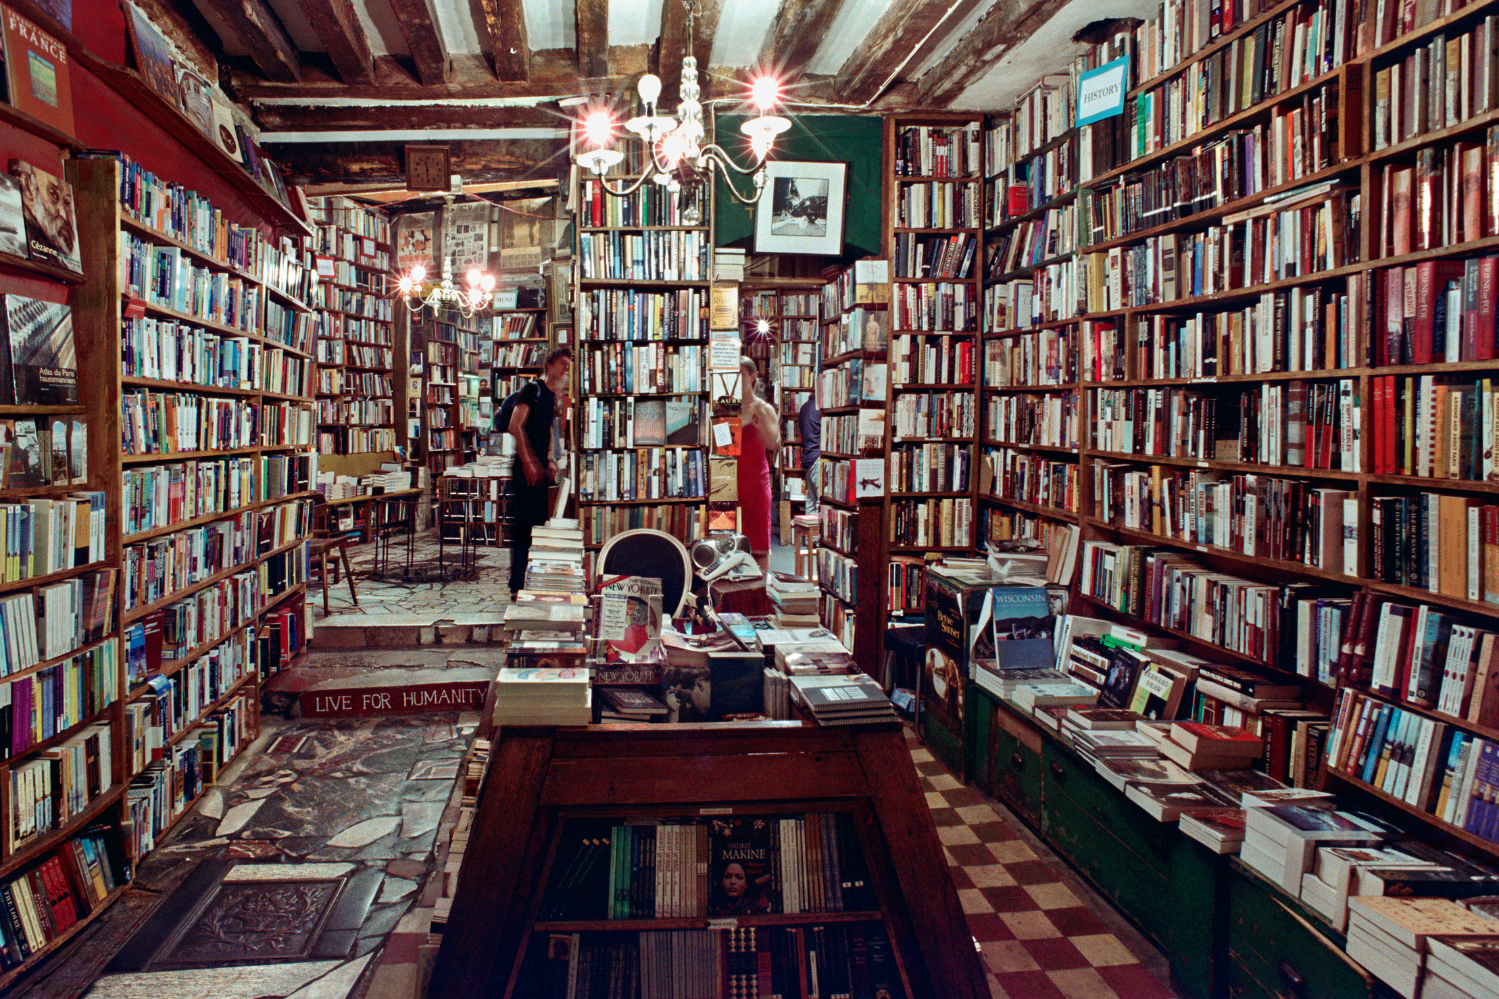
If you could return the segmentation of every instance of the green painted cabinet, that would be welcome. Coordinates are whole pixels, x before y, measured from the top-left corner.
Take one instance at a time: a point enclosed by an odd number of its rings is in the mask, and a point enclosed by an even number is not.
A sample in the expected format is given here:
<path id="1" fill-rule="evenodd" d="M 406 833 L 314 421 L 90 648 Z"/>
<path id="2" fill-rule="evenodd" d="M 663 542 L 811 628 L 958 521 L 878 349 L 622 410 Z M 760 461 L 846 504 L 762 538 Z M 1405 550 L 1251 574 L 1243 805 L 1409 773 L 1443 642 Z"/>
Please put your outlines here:
<path id="1" fill-rule="evenodd" d="M 1324 997 L 1355 999 L 1390 995 L 1387 989 L 1343 953 L 1341 936 L 1324 924 L 1314 921 L 1293 901 L 1252 873 L 1237 858 L 1223 862 L 1228 870 L 1226 954 L 1223 971 L 1224 994 L 1232 999 L 1318 999 Z"/>

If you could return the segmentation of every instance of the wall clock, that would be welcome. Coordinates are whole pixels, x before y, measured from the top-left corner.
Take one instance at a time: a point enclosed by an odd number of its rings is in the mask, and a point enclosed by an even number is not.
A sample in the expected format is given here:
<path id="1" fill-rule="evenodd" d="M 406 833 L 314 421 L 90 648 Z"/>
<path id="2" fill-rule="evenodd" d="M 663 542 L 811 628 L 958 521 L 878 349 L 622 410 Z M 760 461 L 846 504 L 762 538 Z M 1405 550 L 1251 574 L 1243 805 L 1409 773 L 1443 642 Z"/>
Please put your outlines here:
<path id="1" fill-rule="evenodd" d="M 405 145 L 405 169 L 408 191 L 447 191 L 450 185 L 451 167 L 451 149 L 445 145 Z"/>

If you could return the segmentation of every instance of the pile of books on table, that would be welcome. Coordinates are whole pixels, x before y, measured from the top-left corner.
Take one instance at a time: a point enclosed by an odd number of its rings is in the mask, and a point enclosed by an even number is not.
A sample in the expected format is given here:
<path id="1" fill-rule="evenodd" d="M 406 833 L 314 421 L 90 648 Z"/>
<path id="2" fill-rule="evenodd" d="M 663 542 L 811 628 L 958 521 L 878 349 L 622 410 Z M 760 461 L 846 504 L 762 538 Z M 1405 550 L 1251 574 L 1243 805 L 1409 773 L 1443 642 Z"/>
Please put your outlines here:
<path id="1" fill-rule="evenodd" d="M 794 676 L 789 678 L 792 698 L 810 713 L 819 725 L 839 725 L 898 720 L 894 707 L 877 682 L 863 673 L 840 676 L 818 675 Z"/>
<path id="2" fill-rule="evenodd" d="M 818 627 L 820 623 L 818 608 L 820 590 L 816 584 L 797 575 L 772 571 L 767 576 L 766 589 L 767 595 L 775 609 L 772 619 L 777 629 Z"/>
<path id="3" fill-rule="evenodd" d="M 501 669 L 498 679 L 493 718 L 495 725 L 587 725 L 592 721 L 593 711 L 587 668 L 553 667 L 505 667 Z"/>
<path id="4" fill-rule="evenodd" d="M 1347 942 L 1347 954 L 1406 999 L 1422 996 L 1463 997 L 1493 996 L 1499 980 L 1491 964 L 1485 969 L 1484 958 L 1491 962 L 1499 942 L 1499 920 L 1448 898 L 1354 898 L 1350 906 Z M 1485 941 L 1480 947 L 1464 947 L 1471 941 Z"/>

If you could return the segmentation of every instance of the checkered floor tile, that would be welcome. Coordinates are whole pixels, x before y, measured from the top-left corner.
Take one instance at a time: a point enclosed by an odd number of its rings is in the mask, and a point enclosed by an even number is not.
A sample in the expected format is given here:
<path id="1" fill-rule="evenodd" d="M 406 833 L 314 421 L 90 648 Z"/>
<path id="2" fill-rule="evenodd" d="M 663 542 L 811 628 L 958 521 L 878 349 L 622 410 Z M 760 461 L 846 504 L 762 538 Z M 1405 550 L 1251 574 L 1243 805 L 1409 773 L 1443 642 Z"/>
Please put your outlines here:
<path id="1" fill-rule="evenodd" d="M 961 785 L 910 732 L 907 739 L 970 928 L 981 949 L 995 999 L 1172 999 L 1173 994 L 1064 882 L 1051 862 L 1042 859 L 976 790 Z"/>

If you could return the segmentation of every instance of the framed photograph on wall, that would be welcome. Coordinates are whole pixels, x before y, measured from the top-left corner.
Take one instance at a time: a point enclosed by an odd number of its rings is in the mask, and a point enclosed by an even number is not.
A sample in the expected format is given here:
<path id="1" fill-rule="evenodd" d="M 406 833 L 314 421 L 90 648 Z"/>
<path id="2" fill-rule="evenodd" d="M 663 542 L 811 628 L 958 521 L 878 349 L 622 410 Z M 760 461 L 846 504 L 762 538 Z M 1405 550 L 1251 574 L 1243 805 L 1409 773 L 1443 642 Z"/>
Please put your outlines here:
<path id="1" fill-rule="evenodd" d="M 754 251 L 758 253 L 795 253 L 837 256 L 842 255 L 848 164 L 826 162 L 773 161 L 766 165 L 766 190 L 757 204 Z"/>

